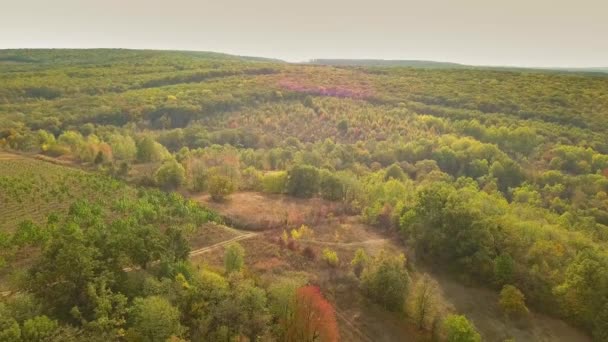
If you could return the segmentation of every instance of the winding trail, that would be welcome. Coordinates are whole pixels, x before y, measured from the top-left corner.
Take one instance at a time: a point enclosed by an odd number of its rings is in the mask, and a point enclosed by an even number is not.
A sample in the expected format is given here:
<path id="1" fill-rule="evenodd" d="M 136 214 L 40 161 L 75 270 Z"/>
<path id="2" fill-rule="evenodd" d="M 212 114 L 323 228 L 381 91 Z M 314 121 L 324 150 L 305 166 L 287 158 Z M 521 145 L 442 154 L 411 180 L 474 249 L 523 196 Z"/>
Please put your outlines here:
<path id="1" fill-rule="evenodd" d="M 334 242 L 314 240 L 310 240 L 304 239 L 300 240 L 300 242 L 305 243 L 309 243 L 322 245 L 339 246 L 359 246 L 371 244 L 375 244 L 384 243 L 389 241 L 392 239 L 385 238 L 381 238 L 379 239 L 373 239 L 361 241 L 353 242 Z"/>

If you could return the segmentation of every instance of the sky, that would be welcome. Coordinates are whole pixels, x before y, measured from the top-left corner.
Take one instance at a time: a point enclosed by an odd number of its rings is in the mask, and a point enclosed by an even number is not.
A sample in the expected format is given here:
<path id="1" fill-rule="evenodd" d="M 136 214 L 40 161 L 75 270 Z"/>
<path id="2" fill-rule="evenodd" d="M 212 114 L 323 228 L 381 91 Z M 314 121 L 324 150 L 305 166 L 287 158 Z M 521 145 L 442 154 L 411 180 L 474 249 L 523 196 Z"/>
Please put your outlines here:
<path id="1" fill-rule="evenodd" d="M 277 0 L 176 0 L 168 1 L 146 0 L 0 0 L 0 48 L 119 48 L 215 51 L 243 55 L 278 58 L 295 62 L 318 58 L 362 58 L 448 61 L 467 64 L 539 67 L 608 67 L 608 0 L 309 0 L 305 1 Z"/>

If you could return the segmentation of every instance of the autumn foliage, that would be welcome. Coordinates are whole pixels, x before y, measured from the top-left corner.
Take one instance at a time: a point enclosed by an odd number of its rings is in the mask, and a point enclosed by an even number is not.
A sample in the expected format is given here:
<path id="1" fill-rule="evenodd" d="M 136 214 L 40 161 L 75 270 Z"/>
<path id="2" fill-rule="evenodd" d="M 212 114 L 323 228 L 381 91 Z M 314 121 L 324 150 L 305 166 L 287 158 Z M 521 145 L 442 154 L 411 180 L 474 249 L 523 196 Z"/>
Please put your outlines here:
<path id="1" fill-rule="evenodd" d="M 295 307 L 293 320 L 287 332 L 286 341 L 293 342 L 310 342 L 314 341 L 327 342 L 339 341 L 339 332 L 335 315 L 335 311 L 333 307 L 322 295 L 319 288 L 315 286 L 307 286 L 299 288 L 296 292 Z"/>

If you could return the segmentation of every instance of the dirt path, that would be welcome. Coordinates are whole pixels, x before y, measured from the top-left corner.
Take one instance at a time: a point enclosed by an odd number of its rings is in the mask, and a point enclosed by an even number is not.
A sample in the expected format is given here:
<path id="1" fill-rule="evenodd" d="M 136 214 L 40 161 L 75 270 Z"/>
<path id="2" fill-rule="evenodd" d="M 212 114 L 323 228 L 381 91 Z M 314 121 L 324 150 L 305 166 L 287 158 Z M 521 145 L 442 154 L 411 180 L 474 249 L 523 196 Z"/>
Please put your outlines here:
<path id="1" fill-rule="evenodd" d="M 335 242 L 315 240 L 310 240 L 304 239 L 299 242 L 306 243 L 310 243 L 314 244 L 334 246 L 351 247 L 362 246 L 372 244 L 381 244 L 386 243 L 391 240 L 387 238 L 381 238 L 377 239 L 372 239 L 363 241 L 353 242 Z"/>
<path id="2" fill-rule="evenodd" d="M 336 308 L 335 312 L 337 317 L 345 323 L 353 333 L 361 338 L 361 341 L 372 342 L 374 342 L 374 340 L 368 336 L 358 328 L 355 325 L 355 324 L 348 319 L 346 317 L 340 310 Z"/>
<path id="3" fill-rule="evenodd" d="M 248 232 L 241 235 L 235 237 L 228 240 L 217 243 L 213 245 L 194 250 L 190 252 L 190 257 L 199 256 L 197 255 L 203 254 L 212 250 L 218 247 L 224 246 L 233 242 L 236 242 L 242 240 L 251 238 L 256 236 L 260 233 Z M 234 230 L 236 229 L 230 228 Z"/>

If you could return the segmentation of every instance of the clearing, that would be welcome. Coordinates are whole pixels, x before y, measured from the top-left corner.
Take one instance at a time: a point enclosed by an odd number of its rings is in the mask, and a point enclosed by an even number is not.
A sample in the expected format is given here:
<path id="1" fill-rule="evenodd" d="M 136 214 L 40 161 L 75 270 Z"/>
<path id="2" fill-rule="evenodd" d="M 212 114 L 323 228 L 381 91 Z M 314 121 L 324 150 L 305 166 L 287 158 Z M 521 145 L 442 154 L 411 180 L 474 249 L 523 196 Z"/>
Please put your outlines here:
<path id="1" fill-rule="evenodd" d="M 311 283 L 320 285 L 327 297 L 335 303 L 342 336 L 346 341 L 411 341 L 428 340 L 429 336 L 419 331 L 401 315 L 386 312 L 363 297 L 351 272 L 348 264 L 357 249 L 362 248 L 372 255 L 383 249 L 405 253 L 405 248 L 394 234 L 364 224 L 358 216 L 347 216 L 339 206 L 316 198 L 307 200 L 252 192 L 240 192 L 232 195 L 223 203 L 212 203 L 207 196 L 192 196 L 195 200 L 216 210 L 240 227 L 264 232 L 240 242 L 247 252 L 246 262 L 249 270 L 260 276 L 262 282 L 270 283 L 278 278 L 295 274 L 304 274 Z M 425 271 L 438 282 L 444 307 L 451 311 L 464 314 L 472 320 L 486 341 L 503 341 L 510 338 L 520 341 L 555 341 L 582 342 L 591 340 L 585 334 L 561 321 L 534 312 L 530 312 L 529 324 L 507 320 L 498 306 L 498 294 L 488 289 L 464 286 L 448 275 L 424 265 L 414 264 L 411 268 Z M 314 231 L 314 237 L 299 241 L 299 247 L 295 250 L 283 247 L 277 242 L 282 230 L 296 228 L 304 222 Z M 327 247 L 337 251 L 342 264 L 334 272 L 320 260 L 312 261 L 301 255 L 301 251 L 306 245 L 314 249 L 319 259 L 322 249 Z M 193 262 L 199 265 L 221 269 L 224 248 L 216 248 L 203 256 L 195 256 Z M 409 271 L 413 278 L 420 276 L 420 272 Z M 290 216 L 302 219 L 289 221 Z M 302 215 L 297 217 L 292 212 L 298 212 Z"/>

